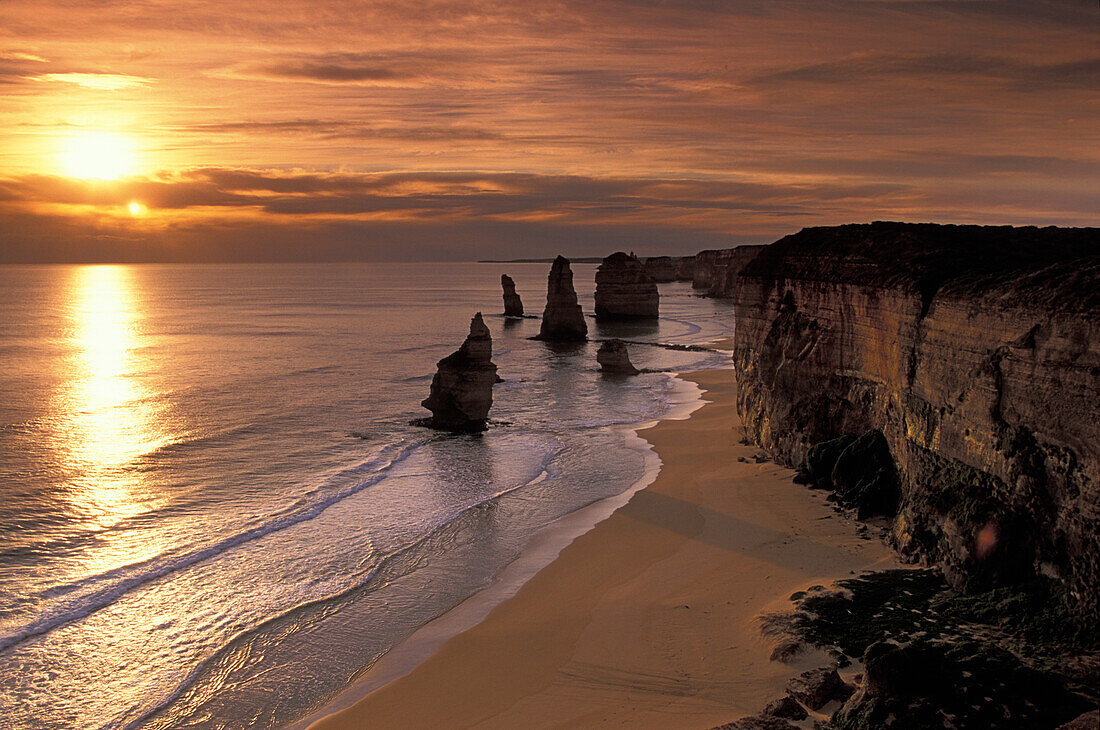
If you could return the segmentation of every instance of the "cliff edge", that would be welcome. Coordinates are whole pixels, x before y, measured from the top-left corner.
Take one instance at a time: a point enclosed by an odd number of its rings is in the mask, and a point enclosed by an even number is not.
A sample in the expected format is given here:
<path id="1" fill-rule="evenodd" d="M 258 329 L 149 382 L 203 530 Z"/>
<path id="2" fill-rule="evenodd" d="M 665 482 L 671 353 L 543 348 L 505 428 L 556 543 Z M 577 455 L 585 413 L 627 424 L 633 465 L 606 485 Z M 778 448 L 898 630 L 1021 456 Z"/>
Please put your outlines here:
<path id="1" fill-rule="evenodd" d="M 763 248 L 741 269 L 735 285 L 735 367 L 738 383 L 738 408 L 749 437 L 783 463 L 805 470 L 809 456 L 817 472 L 837 474 L 842 453 L 861 436 L 880 432 L 889 451 L 878 477 L 896 469 L 896 500 L 887 501 L 893 545 L 912 558 L 939 563 L 955 588 L 979 589 L 1044 575 L 1057 580 L 1070 607 L 1095 625 L 1100 594 L 1100 230 L 881 223 L 806 229 Z"/>

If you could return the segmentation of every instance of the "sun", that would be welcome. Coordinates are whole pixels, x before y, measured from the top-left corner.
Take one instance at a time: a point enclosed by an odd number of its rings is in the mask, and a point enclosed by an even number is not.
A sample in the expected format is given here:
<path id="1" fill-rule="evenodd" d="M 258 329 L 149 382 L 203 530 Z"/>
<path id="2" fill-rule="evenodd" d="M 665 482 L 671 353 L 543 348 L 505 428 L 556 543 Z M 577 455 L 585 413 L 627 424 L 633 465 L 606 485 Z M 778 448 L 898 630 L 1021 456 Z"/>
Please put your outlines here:
<path id="1" fill-rule="evenodd" d="M 134 160 L 134 149 L 132 144 L 124 135 L 108 132 L 96 132 L 76 135 L 68 138 L 62 152 L 62 164 L 66 173 L 72 177 L 85 178 L 111 179 L 120 177 L 132 171 Z"/>

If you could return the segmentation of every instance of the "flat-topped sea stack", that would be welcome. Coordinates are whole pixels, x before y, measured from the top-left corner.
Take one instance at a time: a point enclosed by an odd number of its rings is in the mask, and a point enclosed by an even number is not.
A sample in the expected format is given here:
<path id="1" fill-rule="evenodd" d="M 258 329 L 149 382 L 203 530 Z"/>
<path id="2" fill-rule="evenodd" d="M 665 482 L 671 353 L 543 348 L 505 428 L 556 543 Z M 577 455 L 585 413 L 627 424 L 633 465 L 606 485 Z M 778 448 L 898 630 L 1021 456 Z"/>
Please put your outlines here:
<path id="1" fill-rule="evenodd" d="M 422 406 L 432 411 L 432 416 L 417 422 L 422 425 L 437 429 L 461 432 L 485 431 L 489 411 L 492 405 L 492 387 L 498 381 L 496 365 L 491 361 L 492 351 L 492 337 L 479 311 L 471 321 L 470 333 L 459 350 L 438 362 L 429 397 L 422 402 Z"/>
<path id="2" fill-rule="evenodd" d="M 506 274 L 501 274 L 501 281 L 505 311 L 503 315 L 511 317 L 524 317 L 524 312 L 523 305 L 520 296 L 516 293 L 515 282 Z"/>
<path id="3" fill-rule="evenodd" d="M 650 319 L 659 317 L 659 293 L 657 285 L 645 272 L 643 264 L 634 256 L 621 252 L 616 252 L 603 260 L 596 273 L 595 312 L 597 319 Z"/>
<path id="4" fill-rule="evenodd" d="M 539 335 L 535 339 L 553 342 L 582 342 L 587 340 L 587 326 L 573 284 L 573 276 L 570 266 L 569 260 L 559 255 L 553 263 L 548 277 L 547 300 L 541 323 Z"/>
<path id="5" fill-rule="evenodd" d="M 835 484 L 849 480 L 841 463 L 858 443 L 884 446 L 874 450 L 886 473 L 896 468 L 896 514 L 891 506 L 891 541 L 906 555 L 940 564 L 953 587 L 978 590 L 1021 581 L 1053 579 L 1052 594 L 1094 623 L 1100 618 L 1100 319 L 1100 230 L 877 223 L 802 230 L 765 247 L 740 272 L 736 283 L 734 360 L 740 414 L 747 436 L 784 464 L 805 468 L 812 478 L 857 496 L 866 484 Z M 872 494 L 879 512 L 892 495 Z"/>
<path id="6" fill-rule="evenodd" d="M 637 375 L 640 371 L 636 369 L 630 361 L 627 347 L 621 340 L 611 339 L 603 343 L 597 353 L 597 360 L 603 373 L 614 375 Z"/>

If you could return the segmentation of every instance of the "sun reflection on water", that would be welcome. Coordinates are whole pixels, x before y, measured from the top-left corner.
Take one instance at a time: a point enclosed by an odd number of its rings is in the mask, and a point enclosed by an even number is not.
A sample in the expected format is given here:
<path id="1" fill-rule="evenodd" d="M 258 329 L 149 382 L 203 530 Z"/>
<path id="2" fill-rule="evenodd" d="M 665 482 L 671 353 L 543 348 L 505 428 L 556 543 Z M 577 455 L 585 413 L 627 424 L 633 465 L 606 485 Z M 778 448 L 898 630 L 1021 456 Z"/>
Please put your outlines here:
<path id="1" fill-rule="evenodd" d="M 150 496 L 133 472 L 126 468 L 133 460 L 167 442 L 158 425 L 158 411 L 136 377 L 141 371 L 138 324 L 140 305 L 131 269 L 121 266 L 88 266 L 75 269 L 70 288 L 71 337 L 76 360 L 65 403 L 68 419 L 65 436 L 66 450 L 77 477 L 74 481 L 82 512 L 104 528 L 142 511 Z"/>

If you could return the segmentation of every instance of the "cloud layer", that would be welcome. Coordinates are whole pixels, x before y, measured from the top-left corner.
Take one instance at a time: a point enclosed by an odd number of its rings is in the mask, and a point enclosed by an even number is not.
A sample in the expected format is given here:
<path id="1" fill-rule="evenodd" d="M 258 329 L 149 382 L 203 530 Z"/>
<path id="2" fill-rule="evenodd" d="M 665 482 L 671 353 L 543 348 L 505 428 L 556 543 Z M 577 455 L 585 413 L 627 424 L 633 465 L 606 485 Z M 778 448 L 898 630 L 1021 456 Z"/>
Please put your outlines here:
<path id="1" fill-rule="evenodd" d="M 67 256 L 117 257 L 120 239 L 136 243 L 139 256 L 184 255 L 181 240 L 207 256 L 237 259 L 256 236 L 314 242 L 300 256 L 471 258 L 504 249 L 518 255 L 550 255 L 561 240 L 593 247 L 631 230 L 639 250 L 691 251 L 712 244 L 768 240 L 803 226 L 885 218 L 999 223 L 1096 224 L 1100 184 L 1100 10 L 1072 0 L 689 0 L 549 0 L 543 4 L 466 0 L 414 2 L 259 0 L 245 4 L 208 0 L 73 2 L 59 7 L 23 0 L 0 4 L 0 200 L 0 260 L 25 260 L 46 243 Z M 126 180 L 99 183 L 67 179 L 58 153 L 91 132 L 122 133 L 134 142 L 139 163 Z M 390 252 L 380 238 L 404 227 L 445 237 Z M 141 221 L 120 213 L 132 199 L 150 208 Z"/>

